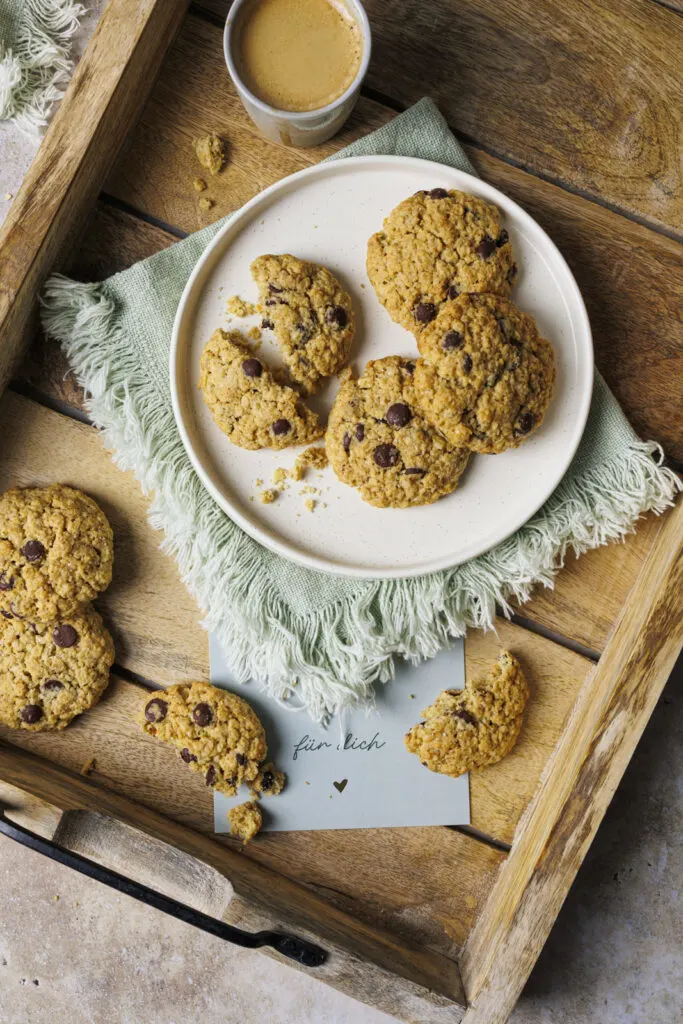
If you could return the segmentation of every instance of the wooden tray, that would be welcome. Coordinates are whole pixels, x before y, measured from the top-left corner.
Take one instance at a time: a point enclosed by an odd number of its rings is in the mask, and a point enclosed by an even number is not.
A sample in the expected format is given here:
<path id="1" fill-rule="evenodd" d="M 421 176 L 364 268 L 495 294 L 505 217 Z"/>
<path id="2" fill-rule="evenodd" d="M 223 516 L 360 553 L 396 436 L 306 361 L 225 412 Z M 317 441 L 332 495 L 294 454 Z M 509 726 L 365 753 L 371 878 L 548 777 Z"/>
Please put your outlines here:
<path id="1" fill-rule="evenodd" d="M 395 116 L 396 109 L 420 97 L 426 78 L 453 127 L 488 144 L 467 149 L 481 174 L 525 205 L 558 242 L 579 280 L 591 314 L 599 364 L 640 433 L 660 439 L 671 456 L 683 455 L 678 381 L 683 370 L 666 288 L 679 258 L 680 198 L 671 179 L 676 135 L 657 138 L 661 191 L 639 183 L 621 143 L 619 119 L 633 116 L 621 73 L 603 44 L 618 11 L 621 41 L 642 87 L 677 96 L 676 69 L 659 62 L 683 29 L 674 12 L 656 4 L 603 4 L 586 28 L 579 3 L 538 3 L 524 15 L 512 0 L 493 5 L 477 0 L 439 1 L 406 17 L 398 0 L 372 0 L 367 4 L 377 44 L 368 87 L 343 135 L 315 151 L 291 150 L 264 140 L 247 119 L 225 73 L 221 47 L 224 0 L 202 0 L 187 14 L 187 0 L 111 0 L 0 235 L 0 378 L 10 386 L 0 401 L 0 488 L 60 480 L 82 487 L 102 503 L 115 529 L 115 581 L 100 603 L 116 638 L 117 666 L 102 704 L 59 736 L 0 731 L 0 799 L 8 818 L 241 928 L 291 930 L 326 947 L 326 965 L 310 969 L 324 981 L 405 1020 L 499 1023 L 508 1019 L 672 667 L 683 636 L 683 512 L 680 505 L 661 521 L 649 516 L 627 541 L 568 562 L 553 591 L 542 591 L 511 621 L 500 619 L 497 636 L 471 632 L 467 642 L 467 677 L 477 673 L 504 643 L 518 653 L 529 672 L 533 693 L 520 743 L 503 763 L 471 776 L 472 827 L 264 834 L 244 851 L 212 833 L 212 795 L 169 751 L 145 737 L 132 722 L 132 712 L 148 685 L 208 676 L 208 646 L 197 609 L 146 520 L 147 501 L 132 476 L 117 471 L 83 411 L 83 397 L 56 347 L 38 336 L 34 319 L 37 292 L 53 267 L 93 280 L 123 268 L 237 207 L 267 184 L 322 157 Z M 492 39 L 516 54 L 515 69 L 537 67 L 541 53 L 573 39 L 565 79 L 543 92 L 546 120 L 541 123 L 533 75 L 507 73 L 499 60 L 499 88 L 491 86 Z M 217 130 L 230 142 L 229 167 L 210 185 L 216 206 L 200 215 L 191 183 L 196 173 L 191 140 L 206 130 Z M 592 109 L 591 77 L 616 101 L 617 115 L 601 128 L 601 146 L 563 130 L 575 110 Z M 449 55 L 460 51 L 468 42 L 455 89 Z M 93 756 L 98 766 L 87 779 L 78 773 Z"/>

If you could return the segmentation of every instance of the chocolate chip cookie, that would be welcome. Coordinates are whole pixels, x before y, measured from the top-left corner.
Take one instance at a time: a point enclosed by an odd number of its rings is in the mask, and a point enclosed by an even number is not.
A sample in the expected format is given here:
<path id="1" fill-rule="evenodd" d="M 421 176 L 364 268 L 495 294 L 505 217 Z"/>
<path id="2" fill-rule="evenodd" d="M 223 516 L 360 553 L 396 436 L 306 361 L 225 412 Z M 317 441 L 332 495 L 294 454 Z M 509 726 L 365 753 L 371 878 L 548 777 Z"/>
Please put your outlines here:
<path id="1" fill-rule="evenodd" d="M 552 344 L 540 335 L 533 317 L 520 311 L 510 299 L 491 295 L 464 295 L 442 305 L 436 317 L 419 336 L 418 345 L 424 358 L 418 361 L 415 373 L 415 390 L 425 416 L 452 444 L 464 446 L 475 452 L 496 453 L 519 446 L 540 426 L 553 395 L 556 372 Z"/>
<path id="2" fill-rule="evenodd" d="M 351 300 L 332 273 L 326 267 L 286 255 L 262 255 L 251 263 L 251 272 L 259 288 L 259 310 L 263 317 L 262 326 L 273 330 L 292 378 L 308 392 L 314 391 L 323 378 L 336 374 L 347 362 L 354 337 L 355 325 Z"/>
<path id="3" fill-rule="evenodd" d="M 250 801 L 230 809 L 227 814 L 232 835 L 240 839 L 245 845 L 260 831 L 262 824 L 262 810 L 256 801 Z"/>
<path id="4" fill-rule="evenodd" d="M 365 501 L 376 507 L 404 507 L 431 503 L 455 489 L 468 461 L 468 451 L 453 446 L 426 421 L 418 404 L 413 380 L 415 362 L 395 356 L 369 362 L 359 380 L 348 380 L 340 389 L 331 412 L 326 437 L 326 446 L 330 462 L 340 480 L 358 489 Z"/>
<path id="5" fill-rule="evenodd" d="M 421 191 L 400 203 L 385 219 L 382 230 L 369 239 L 367 257 L 367 273 L 380 301 L 395 321 L 417 335 L 435 318 L 442 303 L 462 293 L 489 293 L 508 295 L 517 273 L 508 233 L 502 225 L 500 211 L 494 205 L 460 191 L 434 188 Z"/>
<path id="6" fill-rule="evenodd" d="M 497 663 L 486 676 L 470 683 L 462 690 L 446 690 L 440 694 L 432 705 L 422 711 L 424 719 L 407 733 L 405 743 L 408 751 L 417 755 L 422 763 L 432 771 L 456 777 L 470 770 L 482 768 L 500 761 L 513 747 L 521 729 L 523 714 L 529 695 L 528 685 L 518 661 L 508 651 L 503 651 Z"/>
<path id="7" fill-rule="evenodd" d="M 254 780 L 248 783 L 249 789 L 258 797 L 264 796 L 279 795 L 285 786 L 286 780 L 286 775 L 275 767 L 272 762 L 268 762 L 260 768 L 258 774 Z"/>
<path id="8" fill-rule="evenodd" d="M 203 682 L 191 682 L 172 686 L 146 697 L 141 712 L 140 722 L 145 732 L 178 749 L 180 756 L 190 769 L 203 775 L 207 785 L 231 796 L 235 795 L 240 785 L 255 782 L 267 755 L 267 745 L 263 726 L 250 705 L 236 694 Z"/>
<path id="9" fill-rule="evenodd" d="M 95 705 L 109 682 L 109 671 L 114 660 L 113 642 L 98 613 L 89 605 L 85 605 L 75 614 L 52 624 L 41 624 L 3 610 L 0 616 L 0 722 L 12 728 L 35 731 L 64 729 L 75 717 Z"/>
<path id="10" fill-rule="evenodd" d="M 199 388 L 216 424 L 235 445 L 250 450 L 266 448 L 278 449 L 311 442 L 322 436 L 323 430 L 316 415 L 304 405 L 299 395 L 291 388 L 278 383 L 265 363 L 243 344 L 239 333 L 217 329 L 210 338 L 201 355 Z"/>
<path id="11" fill-rule="evenodd" d="M 72 614 L 84 603 L 92 599 L 109 585 L 112 573 L 113 537 L 111 528 L 103 512 L 92 499 L 80 491 L 60 484 L 43 487 L 14 488 L 0 496 L 0 609 L 35 622 L 49 622 Z"/>

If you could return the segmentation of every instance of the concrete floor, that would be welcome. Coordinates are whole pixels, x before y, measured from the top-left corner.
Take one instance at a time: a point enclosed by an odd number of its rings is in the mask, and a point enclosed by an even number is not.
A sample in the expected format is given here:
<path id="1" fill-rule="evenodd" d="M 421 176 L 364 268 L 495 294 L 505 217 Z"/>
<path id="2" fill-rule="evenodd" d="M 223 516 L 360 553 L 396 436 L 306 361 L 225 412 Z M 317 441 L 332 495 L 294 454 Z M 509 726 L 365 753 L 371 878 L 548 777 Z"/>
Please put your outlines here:
<path id="1" fill-rule="evenodd" d="M 391 1019 L 261 955 L 238 950 L 136 903 L 2 839 L 0 843 L 0 1024 L 190 1024 L 200 1019 L 203 1024 L 377 1024 Z M 683 1019 L 683 924 L 680 894 L 683 889 L 683 662 L 682 658 L 641 742 L 512 1019 L 514 1024 L 673 1024 Z"/>

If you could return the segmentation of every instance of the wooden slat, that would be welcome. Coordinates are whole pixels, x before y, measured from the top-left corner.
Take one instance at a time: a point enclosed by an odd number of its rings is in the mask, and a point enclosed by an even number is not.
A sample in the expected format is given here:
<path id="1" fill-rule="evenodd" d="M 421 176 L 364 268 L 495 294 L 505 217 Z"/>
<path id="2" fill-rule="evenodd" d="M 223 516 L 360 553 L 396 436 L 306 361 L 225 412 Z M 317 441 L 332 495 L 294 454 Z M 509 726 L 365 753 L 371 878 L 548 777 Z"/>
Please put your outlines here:
<path id="1" fill-rule="evenodd" d="M 273 872 L 238 852 L 110 790 L 101 788 L 88 779 L 68 773 L 51 763 L 0 743 L 0 779 L 64 811 L 88 811 L 110 816 L 184 852 L 219 871 L 229 880 L 242 903 L 240 909 L 263 908 L 279 930 L 295 930 L 328 946 L 329 960 L 316 972 L 319 978 L 339 984 L 353 980 L 354 968 L 363 972 L 368 963 L 376 966 L 375 983 L 383 984 L 383 974 L 391 984 L 397 978 L 427 989 L 435 997 L 444 996 L 455 1003 L 452 1009 L 454 1022 L 460 1021 L 464 997 L 457 962 L 437 953 L 408 944 L 380 927 L 366 924 L 330 904 L 311 890 Z"/>
<path id="2" fill-rule="evenodd" d="M 589 675 L 547 769 L 538 792 L 520 826 L 519 837 L 467 943 L 462 962 L 466 990 L 473 1006 L 466 1016 L 467 1024 L 502 1024 L 506 1021 L 564 900 L 669 675 L 683 643 L 683 504 L 679 503 L 669 517 L 635 587 L 608 646 L 594 672 Z"/>
<path id="3" fill-rule="evenodd" d="M 683 376 L 683 333 L 672 295 L 683 280 L 683 256 L 678 243 L 472 148 L 469 152 L 483 177 L 512 196 L 534 215 L 558 244 L 577 277 L 588 306 L 595 337 L 597 361 L 638 432 L 662 442 L 668 454 L 683 460 L 683 423 L 680 398 L 671 382 Z M 118 163 L 105 188 L 115 196 L 146 213 L 188 232 L 237 208 L 264 187 L 324 156 L 396 115 L 370 100 L 362 100 L 350 125 L 341 136 L 317 150 L 292 150 L 263 139 L 248 119 L 225 72 L 220 30 L 190 15 L 170 54 L 125 155 Z M 210 181 L 209 193 L 217 205 L 208 213 L 199 212 L 191 181 L 198 171 L 191 142 L 196 133 L 210 129 L 220 132 L 230 145 L 228 165 L 223 173 Z"/>
<path id="4" fill-rule="evenodd" d="M 683 68 L 676 55 L 683 52 L 683 24 L 677 14 L 647 0 L 569 0 L 561 5 L 554 0 L 433 0 L 365 0 L 373 34 L 373 51 L 367 86 L 406 106 L 429 93 L 438 103 L 452 126 L 486 149 L 544 176 L 665 228 L 683 231 L 680 152 L 681 110 L 679 100 L 683 90 Z M 200 5 L 222 19 L 229 6 L 228 0 L 200 0 Z"/>
<path id="5" fill-rule="evenodd" d="M 160 63 L 184 16 L 189 0 L 110 0 L 75 72 L 66 95 L 14 201 L 0 233 L 0 260 L 3 268 L 0 283 L 0 394 L 24 351 L 29 336 L 28 324 L 35 307 L 36 295 L 47 274 L 73 243 L 119 147 L 145 100 Z"/>

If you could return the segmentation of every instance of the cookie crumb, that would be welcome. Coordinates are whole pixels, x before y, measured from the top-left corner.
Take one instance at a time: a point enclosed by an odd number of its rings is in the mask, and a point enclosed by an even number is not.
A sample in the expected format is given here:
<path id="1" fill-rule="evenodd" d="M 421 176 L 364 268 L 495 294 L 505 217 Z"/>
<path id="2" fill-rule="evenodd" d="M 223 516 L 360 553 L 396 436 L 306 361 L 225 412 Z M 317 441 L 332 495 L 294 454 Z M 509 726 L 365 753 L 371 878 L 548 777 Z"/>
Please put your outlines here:
<path id="1" fill-rule="evenodd" d="M 261 492 L 260 499 L 263 504 L 271 504 L 276 501 L 279 494 L 279 491 L 275 489 L 268 489 Z"/>
<path id="2" fill-rule="evenodd" d="M 201 165 L 207 169 L 213 175 L 218 174 L 224 165 L 226 157 L 226 146 L 223 140 L 214 133 L 210 133 L 194 141 L 194 146 L 196 155 Z"/>
<path id="3" fill-rule="evenodd" d="M 278 770 L 271 761 L 260 767 L 257 777 L 252 781 L 248 783 L 248 787 L 253 794 L 257 796 L 276 796 L 280 794 L 284 787 L 286 782 L 286 774 Z"/>
<path id="4" fill-rule="evenodd" d="M 354 379 L 353 368 L 348 365 L 343 368 L 337 376 L 339 381 L 340 385 L 342 385 Z"/>
<path id="5" fill-rule="evenodd" d="M 94 756 L 90 758 L 84 763 L 80 771 L 80 776 L 89 776 L 97 767 L 97 761 Z"/>
<path id="6" fill-rule="evenodd" d="M 328 457 L 325 447 L 311 446 L 297 457 L 294 468 L 295 470 L 294 480 L 301 480 L 309 467 L 318 470 L 322 470 L 326 468 L 328 464 Z"/>
<path id="7" fill-rule="evenodd" d="M 301 489 L 299 493 L 302 495 L 310 494 L 311 495 L 315 495 L 319 494 L 319 490 L 313 486 L 307 485 Z"/>
<path id="8" fill-rule="evenodd" d="M 210 210 L 214 205 L 214 201 L 208 197 L 201 197 L 199 200 L 198 205 L 201 210 L 206 211 Z"/>
<path id="9" fill-rule="evenodd" d="M 193 181 L 193 187 L 196 192 L 201 192 L 207 189 L 207 184 L 205 180 L 196 176 Z"/>
<path id="10" fill-rule="evenodd" d="M 287 478 L 287 470 L 283 467 L 277 467 L 273 473 L 272 480 L 273 484 L 280 484 L 284 482 Z"/>
<path id="11" fill-rule="evenodd" d="M 249 316 L 256 312 L 255 306 L 249 302 L 236 295 L 233 295 L 228 298 L 226 305 L 226 312 L 233 316 L 241 318 Z"/>
<path id="12" fill-rule="evenodd" d="M 317 504 L 317 502 L 313 499 L 307 499 L 305 503 L 305 507 L 309 512 L 313 512 Z"/>
<path id="13" fill-rule="evenodd" d="M 263 484 L 263 479 L 259 478 L 255 478 L 255 486 L 260 488 Z"/>
<path id="14" fill-rule="evenodd" d="M 9 192 L 7 192 L 4 196 L 4 201 L 9 201 L 13 198 L 13 194 Z"/>
<path id="15" fill-rule="evenodd" d="M 259 831 L 262 825 L 262 812 L 256 801 L 250 801 L 230 809 L 227 813 L 231 834 L 238 838 L 246 845 Z"/>
<path id="16" fill-rule="evenodd" d="M 247 333 L 248 337 L 254 342 L 261 342 L 261 330 L 257 326 L 253 326 L 249 328 Z"/>

